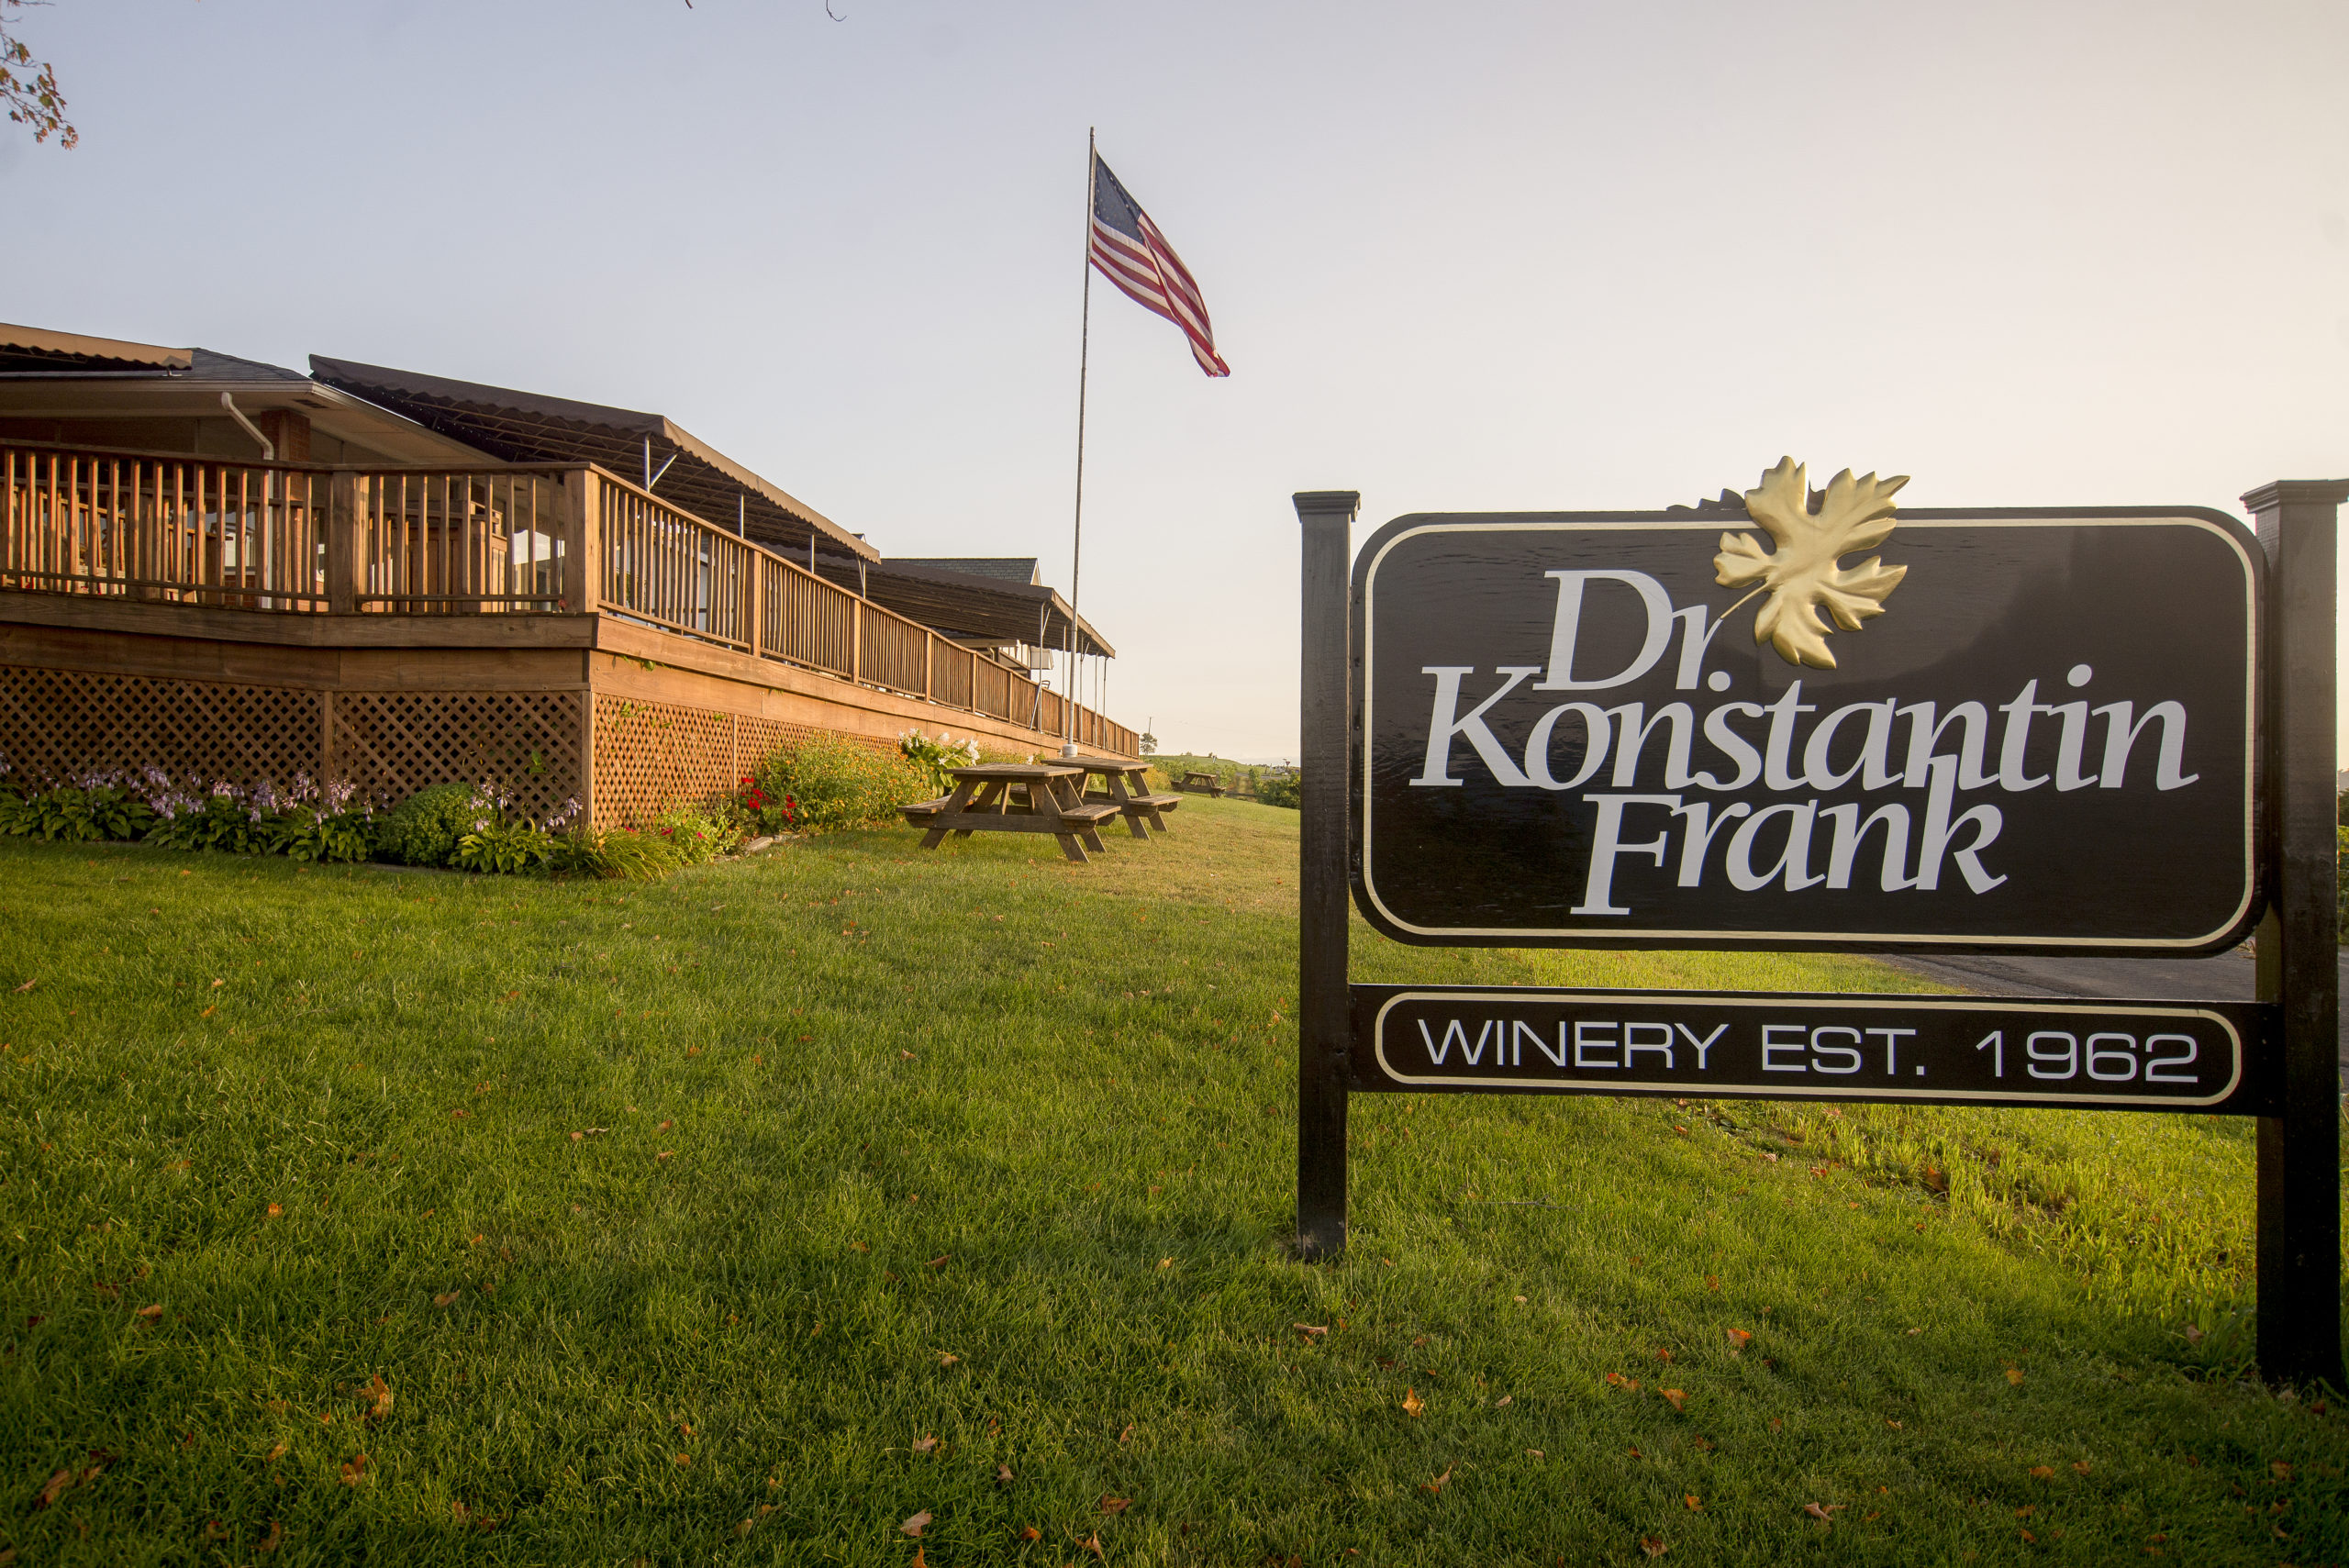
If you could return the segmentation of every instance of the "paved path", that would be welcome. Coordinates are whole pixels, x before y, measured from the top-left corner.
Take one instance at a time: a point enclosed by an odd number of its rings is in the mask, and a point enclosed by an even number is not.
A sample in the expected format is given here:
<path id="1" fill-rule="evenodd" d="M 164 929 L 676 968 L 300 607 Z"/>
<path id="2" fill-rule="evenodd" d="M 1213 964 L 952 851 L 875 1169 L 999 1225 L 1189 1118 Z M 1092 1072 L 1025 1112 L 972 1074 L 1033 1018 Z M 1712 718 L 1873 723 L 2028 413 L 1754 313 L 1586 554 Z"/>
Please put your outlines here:
<path id="1" fill-rule="evenodd" d="M 2254 963 L 2247 951 L 2237 949 L 2212 957 L 2198 959 L 2080 957 L 2022 955 L 1920 955 L 1887 958 L 1887 963 L 1920 976 L 1983 995 L 2158 1000 L 2251 999 L 2254 993 Z M 2344 1010 L 2342 1055 L 2345 1072 L 2349 1072 L 2349 1010 Z M 2343 991 L 2349 994 L 2349 952 L 2340 960 Z"/>

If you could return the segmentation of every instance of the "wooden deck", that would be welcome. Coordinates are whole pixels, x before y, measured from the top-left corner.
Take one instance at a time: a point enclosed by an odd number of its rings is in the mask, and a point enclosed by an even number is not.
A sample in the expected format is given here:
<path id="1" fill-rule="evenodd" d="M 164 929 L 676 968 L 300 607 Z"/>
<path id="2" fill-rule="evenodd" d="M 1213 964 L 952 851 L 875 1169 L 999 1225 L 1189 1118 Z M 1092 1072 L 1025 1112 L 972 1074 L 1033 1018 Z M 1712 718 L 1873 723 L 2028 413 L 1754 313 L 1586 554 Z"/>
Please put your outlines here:
<path id="1" fill-rule="evenodd" d="M 241 462 L 0 444 L 0 761 L 54 776 L 144 767 L 238 779 L 345 776 L 369 792 L 399 795 L 444 778 L 497 776 L 534 808 L 579 799 L 599 824 L 636 822 L 667 802 L 730 790 L 748 765 L 794 733 L 823 728 L 889 743 L 907 727 L 971 736 L 1002 751 L 1058 751 L 1063 700 L 989 651 L 963 647 L 599 469 L 528 466 L 449 473 Z M 1135 756 L 1135 732 L 1078 705 L 1067 717 L 1081 747 Z"/>

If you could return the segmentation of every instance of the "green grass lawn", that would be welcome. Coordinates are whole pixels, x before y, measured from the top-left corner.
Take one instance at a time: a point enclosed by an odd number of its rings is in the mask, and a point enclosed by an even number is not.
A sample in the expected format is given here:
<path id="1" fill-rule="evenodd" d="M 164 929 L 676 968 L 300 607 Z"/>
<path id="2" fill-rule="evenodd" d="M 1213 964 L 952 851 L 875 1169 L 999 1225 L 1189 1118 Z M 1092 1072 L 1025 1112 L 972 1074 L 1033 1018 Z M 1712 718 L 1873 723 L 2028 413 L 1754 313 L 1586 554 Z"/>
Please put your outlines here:
<path id="1" fill-rule="evenodd" d="M 1333 1265 L 1291 1261 L 1295 813 L 1191 798 L 1172 838 L 1066 865 L 1048 840 L 982 836 L 926 855 L 908 830 L 835 837 L 642 885 L 547 883 L 0 840 L 0 1537 L 24 1563 L 2314 1563 L 2349 1559 L 2346 1414 L 2242 1382 L 2253 1216 L 2251 1127 L 2210 1118 L 1465 1096 L 1356 1099 L 1353 1249 Z M 1356 978 L 1853 989 L 1900 983 L 1859 959 L 1407 951 L 1357 929 Z"/>

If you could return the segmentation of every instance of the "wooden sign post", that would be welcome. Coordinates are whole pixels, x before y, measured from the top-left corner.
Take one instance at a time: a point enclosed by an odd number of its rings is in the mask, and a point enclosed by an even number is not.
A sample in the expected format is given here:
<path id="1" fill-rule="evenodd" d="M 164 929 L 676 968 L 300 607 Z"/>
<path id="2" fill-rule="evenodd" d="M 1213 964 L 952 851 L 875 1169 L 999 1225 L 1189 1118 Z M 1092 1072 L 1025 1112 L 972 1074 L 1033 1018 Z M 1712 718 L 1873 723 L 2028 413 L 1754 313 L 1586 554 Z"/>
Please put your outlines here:
<path id="1" fill-rule="evenodd" d="M 1410 516 L 1394 520 L 1348 565 L 1355 493 L 1303 493 L 1303 623 L 1298 1250 L 1329 1257 L 1345 1245 L 1347 1095 L 1352 1092 L 1595 1094 L 2051 1106 L 2259 1117 L 2259 1357 L 2271 1379 L 2341 1383 L 2333 775 L 2334 520 L 2349 483 L 2278 483 L 2246 496 L 2259 529 L 2196 507 L 1894 512 L 1900 481 L 1840 473 L 1820 491 L 1788 460 L 1742 496 L 1664 512 Z M 2247 1004 L 1348 985 L 1347 884 L 1366 921 L 1401 942 L 1433 945 L 2199 955 L 2225 950 L 2258 928 L 2259 1001 Z"/>

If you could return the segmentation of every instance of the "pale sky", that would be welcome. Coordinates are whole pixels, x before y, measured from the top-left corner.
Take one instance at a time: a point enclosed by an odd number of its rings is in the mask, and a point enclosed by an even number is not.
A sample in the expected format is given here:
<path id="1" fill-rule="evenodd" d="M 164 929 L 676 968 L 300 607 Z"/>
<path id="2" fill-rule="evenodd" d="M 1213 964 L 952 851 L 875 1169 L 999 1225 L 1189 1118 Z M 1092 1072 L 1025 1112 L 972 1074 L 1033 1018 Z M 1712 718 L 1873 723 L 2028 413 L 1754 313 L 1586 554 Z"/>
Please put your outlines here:
<path id="1" fill-rule="evenodd" d="M 1203 378 L 1175 330 L 1105 287 L 1094 289 L 1083 610 L 1118 648 L 1107 706 L 1171 748 L 1280 757 L 1297 746 L 1297 489 L 1358 488 L 1370 529 L 1409 510 L 1658 506 L 1752 484 L 1776 457 L 1912 475 L 1908 506 L 2184 503 L 2227 508 L 2264 480 L 2349 475 L 2349 6 L 2266 0 L 1790 4 L 1008 3 L 831 0 L 676 0 L 334 4 L 303 0 L 61 0 L 18 17 L 26 41 L 57 66 L 83 144 L 69 153 L 0 124 L 1 319 L 302 364 L 311 351 L 665 413 L 895 555 L 1035 554 L 1067 592 L 1087 128 L 1199 279 L 1232 377 Z"/>

